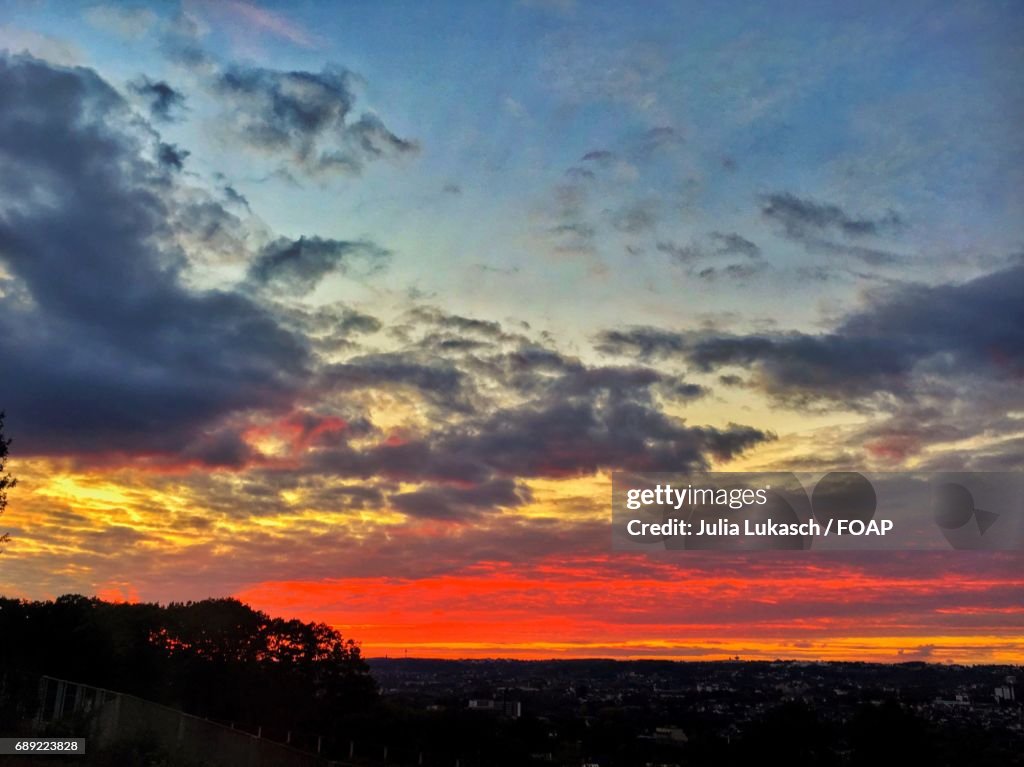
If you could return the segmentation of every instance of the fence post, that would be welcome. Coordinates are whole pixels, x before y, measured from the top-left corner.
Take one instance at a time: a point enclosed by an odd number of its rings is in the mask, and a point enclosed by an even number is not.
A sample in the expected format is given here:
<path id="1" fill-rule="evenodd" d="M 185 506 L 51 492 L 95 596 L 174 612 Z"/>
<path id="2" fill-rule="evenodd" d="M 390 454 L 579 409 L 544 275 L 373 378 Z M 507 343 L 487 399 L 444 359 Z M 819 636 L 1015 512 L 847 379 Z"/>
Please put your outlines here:
<path id="1" fill-rule="evenodd" d="M 36 721 L 40 727 L 45 720 L 46 701 L 47 697 L 49 682 L 48 678 L 44 676 L 40 678 L 39 687 L 39 698 L 40 704 L 36 713 Z"/>
<path id="2" fill-rule="evenodd" d="M 64 681 L 58 681 L 53 711 L 53 720 L 59 720 L 63 714 L 64 700 L 66 685 Z"/>

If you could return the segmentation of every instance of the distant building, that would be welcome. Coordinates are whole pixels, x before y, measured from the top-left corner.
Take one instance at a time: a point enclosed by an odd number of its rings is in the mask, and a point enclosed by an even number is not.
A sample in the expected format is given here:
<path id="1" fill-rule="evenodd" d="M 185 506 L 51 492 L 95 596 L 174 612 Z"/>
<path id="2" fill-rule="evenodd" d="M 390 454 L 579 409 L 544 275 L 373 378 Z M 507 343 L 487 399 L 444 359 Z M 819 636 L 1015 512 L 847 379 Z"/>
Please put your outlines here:
<path id="1" fill-rule="evenodd" d="M 964 694 L 956 694 L 953 700 L 941 699 L 936 699 L 935 704 L 939 706 L 943 706 L 949 708 L 963 707 L 967 708 L 971 707 L 970 698 Z"/>
<path id="2" fill-rule="evenodd" d="M 688 742 L 688 738 L 682 728 L 671 726 L 664 726 L 654 728 L 653 733 L 639 736 L 640 739 L 651 740 L 662 743 L 682 744 Z"/>
<path id="3" fill-rule="evenodd" d="M 520 718 L 522 714 L 522 707 L 520 701 L 499 701 L 491 699 L 470 699 L 468 702 L 468 708 L 472 710 L 492 712 L 514 719 Z"/>
<path id="4" fill-rule="evenodd" d="M 684 743 L 688 741 L 686 734 L 681 728 L 675 727 L 656 727 L 654 734 L 656 740 L 677 743 Z"/>

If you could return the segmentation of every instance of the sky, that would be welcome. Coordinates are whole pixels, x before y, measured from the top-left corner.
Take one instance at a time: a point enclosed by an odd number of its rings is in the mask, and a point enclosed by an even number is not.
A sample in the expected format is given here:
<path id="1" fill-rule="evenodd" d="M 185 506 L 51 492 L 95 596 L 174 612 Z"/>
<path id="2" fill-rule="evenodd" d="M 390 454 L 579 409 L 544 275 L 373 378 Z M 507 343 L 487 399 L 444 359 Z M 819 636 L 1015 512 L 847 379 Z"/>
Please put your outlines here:
<path id="1" fill-rule="evenodd" d="M 273 614 L 332 622 L 371 656 L 769 658 L 1024 662 L 1024 569 L 1021 554 L 1001 552 L 638 554 L 611 551 L 610 488 L 612 471 L 1022 470 L 1024 458 L 1024 51 L 1020 39 L 1024 7 L 1012 2 L 783 3 L 767 14 L 761 3 L 441 2 L 250 3 L 243 0 L 124 4 L 0 0 L 0 401 L 18 482 L 0 525 L 12 537 L 0 559 L 0 593 L 39 600 L 67 593 L 162 602 L 232 595 Z"/>

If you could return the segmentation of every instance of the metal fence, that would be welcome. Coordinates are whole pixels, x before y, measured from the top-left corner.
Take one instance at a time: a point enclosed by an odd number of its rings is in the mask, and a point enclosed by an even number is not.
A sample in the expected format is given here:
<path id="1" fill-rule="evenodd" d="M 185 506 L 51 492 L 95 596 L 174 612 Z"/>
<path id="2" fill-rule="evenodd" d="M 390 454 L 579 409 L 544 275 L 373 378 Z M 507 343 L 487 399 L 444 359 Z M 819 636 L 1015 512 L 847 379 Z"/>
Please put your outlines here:
<path id="1" fill-rule="evenodd" d="M 277 742 L 130 695 L 50 677 L 41 677 L 37 723 L 40 728 L 55 722 L 78 721 L 89 730 L 81 735 L 88 739 L 90 749 L 112 744 L 118 740 L 136 736 L 152 737 L 162 746 L 199 763 L 217 767 L 327 767 L 340 764 Z"/>

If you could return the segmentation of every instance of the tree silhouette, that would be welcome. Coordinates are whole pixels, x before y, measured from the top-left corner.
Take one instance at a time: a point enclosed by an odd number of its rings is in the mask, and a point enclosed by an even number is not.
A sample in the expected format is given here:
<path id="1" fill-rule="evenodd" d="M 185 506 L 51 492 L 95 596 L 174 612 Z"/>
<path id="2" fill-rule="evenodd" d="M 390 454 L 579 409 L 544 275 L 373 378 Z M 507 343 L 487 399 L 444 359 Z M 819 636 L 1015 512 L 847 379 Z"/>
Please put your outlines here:
<path id="1" fill-rule="evenodd" d="M 275 726 L 283 737 L 286 730 L 330 734 L 344 718 L 362 712 L 377 700 L 377 688 L 357 644 L 329 625 L 273 617 L 230 598 L 171 604 L 113 603 L 79 595 L 64 595 L 52 601 L 36 602 L 0 597 L 0 684 L 6 671 L 38 676 L 44 674 L 135 695 L 219 721 Z"/>
<path id="2" fill-rule="evenodd" d="M 5 439 L 3 429 L 5 413 L 0 410 L 0 515 L 5 511 L 7 504 L 7 491 L 15 486 L 17 481 L 10 474 L 6 473 L 6 463 L 8 455 L 8 449 L 12 439 Z M 0 547 L 9 541 L 9 534 L 4 533 L 0 535 Z M 4 551 L 0 548 L 0 554 Z"/>

